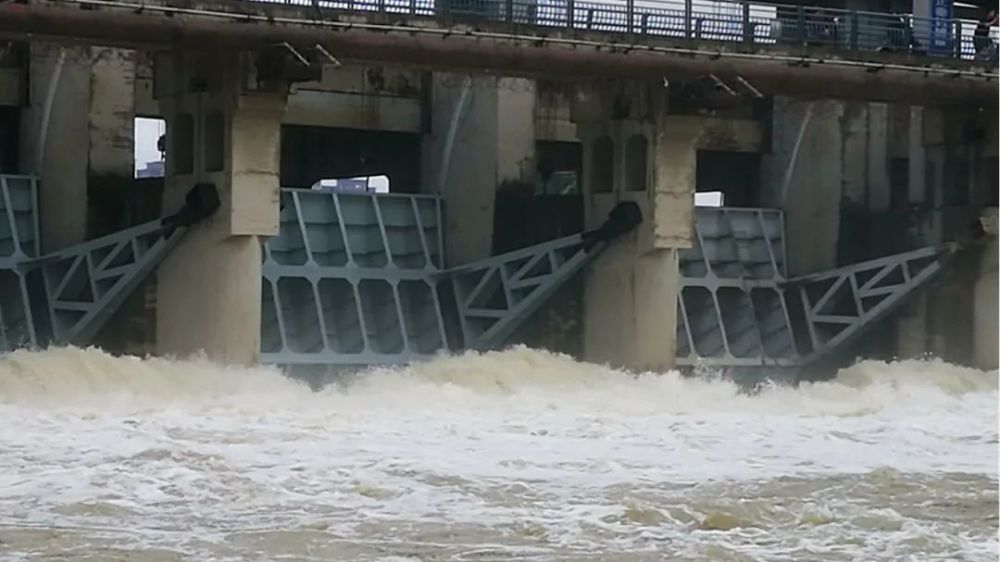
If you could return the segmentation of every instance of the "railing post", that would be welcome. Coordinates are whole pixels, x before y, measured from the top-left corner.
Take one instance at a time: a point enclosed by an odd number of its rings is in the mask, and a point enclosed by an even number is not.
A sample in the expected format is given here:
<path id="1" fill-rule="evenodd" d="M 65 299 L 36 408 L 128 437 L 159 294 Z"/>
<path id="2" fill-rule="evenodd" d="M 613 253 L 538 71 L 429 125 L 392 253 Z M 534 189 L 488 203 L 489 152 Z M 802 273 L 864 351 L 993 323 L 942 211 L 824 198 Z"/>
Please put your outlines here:
<path id="1" fill-rule="evenodd" d="M 801 44 L 805 45 L 806 44 L 805 15 L 804 6 L 800 4 L 797 8 L 797 31 L 796 29 L 797 38 Z"/>
<path id="2" fill-rule="evenodd" d="M 513 0 L 505 0 L 505 4 L 506 16 L 505 20 L 508 22 L 514 22 L 513 13 Z"/>
<path id="3" fill-rule="evenodd" d="M 961 20 L 953 20 L 954 25 L 953 27 L 955 40 L 954 53 L 956 59 L 962 59 L 962 24 Z"/>
<path id="4" fill-rule="evenodd" d="M 694 0 L 684 0 L 684 26 L 685 38 L 691 39 L 692 35 L 693 2 Z"/>
<path id="5" fill-rule="evenodd" d="M 634 0 L 626 0 L 626 33 L 633 33 L 634 29 Z"/>
<path id="6" fill-rule="evenodd" d="M 851 10 L 849 14 L 850 32 L 850 41 L 849 45 L 851 50 L 858 50 L 859 46 L 859 17 L 856 10 Z"/>
<path id="7" fill-rule="evenodd" d="M 743 41 L 748 45 L 753 43 L 754 39 L 754 30 L 750 20 L 750 3 L 746 0 L 741 0 L 742 8 L 742 21 Z"/>
<path id="8" fill-rule="evenodd" d="M 575 28 L 575 0 L 567 0 L 567 28 Z"/>

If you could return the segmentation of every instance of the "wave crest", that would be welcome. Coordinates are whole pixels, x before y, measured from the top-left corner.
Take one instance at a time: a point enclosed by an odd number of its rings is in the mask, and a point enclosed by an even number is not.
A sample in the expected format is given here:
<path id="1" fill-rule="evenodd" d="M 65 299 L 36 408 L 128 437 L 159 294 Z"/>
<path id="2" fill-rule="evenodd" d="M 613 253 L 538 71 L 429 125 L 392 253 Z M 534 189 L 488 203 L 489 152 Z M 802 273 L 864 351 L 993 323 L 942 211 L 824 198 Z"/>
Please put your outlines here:
<path id="1" fill-rule="evenodd" d="M 343 384 L 316 392 L 272 367 L 221 366 L 201 357 L 178 360 L 116 356 L 94 348 L 61 347 L 40 351 L 17 351 L 0 358 L 0 401 L 16 405 L 148 407 L 163 403 L 230 406 L 254 410 L 313 408 L 344 410 L 447 408 L 572 408 L 587 412 L 613 412 L 629 414 L 740 412 L 756 414 L 857 415 L 892 407 L 909 406 L 936 409 L 955 407 L 956 398 L 972 393 L 997 393 L 997 373 L 956 366 L 937 359 L 894 361 L 862 361 L 840 372 L 834 380 L 802 384 L 797 387 L 770 386 L 753 396 L 744 395 L 734 383 L 716 378 L 687 378 L 676 372 L 632 374 L 599 365 L 580 362 L 564 355 L 521 347 L 481 353 L 471 352 L 403 367 L 374 369 L 360 372 Z"/>

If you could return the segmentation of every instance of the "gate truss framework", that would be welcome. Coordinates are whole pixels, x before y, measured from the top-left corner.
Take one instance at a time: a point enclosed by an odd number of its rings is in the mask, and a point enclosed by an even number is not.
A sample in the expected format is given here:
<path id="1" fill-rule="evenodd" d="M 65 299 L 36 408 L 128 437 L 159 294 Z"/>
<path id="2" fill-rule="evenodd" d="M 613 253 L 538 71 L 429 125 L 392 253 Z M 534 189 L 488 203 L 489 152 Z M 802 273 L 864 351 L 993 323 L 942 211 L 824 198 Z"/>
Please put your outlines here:
<path id="1" fill-rule="evenodd" d="M 567 280 L 583 268 L 610 239 L 631 229 L 642 217 L 613 214 L 599 231 L 567 237 L 451 269 L 444 269 L 442 204 L 438 197 L 419 195 L 358 195 L 283 189 L 280 233 L 266 242 L 263 255 L 262 362 L 281 365 L 348 366 L 403 363 L 432 357 L 442 351 L 497 348 Z M 827 356 L 851 341 L 939 273 L 955 246 L 930 247 L 788 280 L 782 212 L 763 209 L 696 209 L 694 247 L 680 254 L 681 291 L 678 299 L 677 356 L 679 366 L 796 368 Z M 196 186 L 179 213 L 47 255 L 40 256 L 35 178 L 0 175 L 0 350 L 65 343 L 86 344 L 131 291 L 149 275 L 183 235 L 186 226 L 215 212 L 219 200 L 211 186 Z"/>
<path id="2" fill-rule="evenodd" d="M 189 193 L 184 207 L 175 215 L 155 220 L 49 254 L 40 256 L 37 208 L 37 179 L 32 177 L 0 175 L 0 212 L 5 220 L 0 220 L 0 351 L 54 344 L 86 345 L 134 289 L 141 284 L 183 236 L 187 225 L 207 217 L 218 208 L 218 198 L 213 186 L 205 184 L 197 186 Z"/>
<path id="3" fill-rule="evenodd" d="M 951 245 L 924 248 L 787 280 L 783 217 L 780 211 L 760 209 L 701 208 L 696 210 L 694 246 L 680 255 L 681 293 L 678 302 L 678 365 L 726 368 L 800 368 L 828 356 L 863 333 L 864 329 L 886 315 L 942 271 L 944 260 L 957 248 Z"/>
<path id="4" fill-rule="evenodd" d="M 498 348 L 525 319 L 592 258 L 581 235 L 571 236 L 450 269 L 444 269 L 441 200 L 427 195 L 364 195 L 283 189 L 280 233 L 265 246 L 262 337 L 262 361 L 289 366 L 350 366 L 403 363 L 432 357 L 442 351 Z M 798 368 L 831 352 L 889 311 L 941 269 L 940 249 L 927 248 L 797 279 L 787 279 L 783 214 L 770 209 L 697 208 L 694 247 L 680 254 L 681 290 L 678 300 L 678 366 Z"/>

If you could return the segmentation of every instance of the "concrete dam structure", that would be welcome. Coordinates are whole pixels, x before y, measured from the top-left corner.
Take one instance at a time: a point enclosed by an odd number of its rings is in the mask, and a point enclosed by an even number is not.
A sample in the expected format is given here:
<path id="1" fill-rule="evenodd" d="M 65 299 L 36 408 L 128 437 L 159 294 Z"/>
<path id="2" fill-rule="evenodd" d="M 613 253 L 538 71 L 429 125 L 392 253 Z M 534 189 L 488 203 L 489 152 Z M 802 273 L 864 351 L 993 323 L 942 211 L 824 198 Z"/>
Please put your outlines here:
<path id="1" fill-rule="evenodd" d="M 264 245 L 259 360 L 315 380 L 357 368 L 428 360 L 444 352 L 498 349 L 559 287 L 591 263 L 607 245 L 642 222 L 637 205 L 616 208 L 601 228 L 448 269 L 443 266 L 442 202 L 433 196 L 344 194 L 290 189 L 281 191 L 281 228 Z M 800 278 L 787 278 L 783 217 L 779 210 L 720 208 L 696 212 L 694 248 L 679 253 L 680 292 L 677 296 L 677 333 L 674 342 L 666 332 L 662 345 L 677 349 L 676 366 L 704 366 L 788 379 L 857 336 L 939 273 L 952 248 L 925 248 Z M 174 215 L 46 255 L 37 255 L 36 181 L 30 177 L 0 176 L 6 211 L 5 242 L 7 265 L 0 288 L 0 332 L 4 349 L 65 344 L 86 345 L 129 295 L 151 274 L 183 236 L 185 229 L 215 213 L 219 198 L 207 183 L 189 193 L 186 205 Z"/>
<path id="2" fill-rule="evenodd" d="M 238 7 L 62 0 L 0 6 L 0 36 L 9 39 L 0 61 L 0 155 L 3 262 L 0 278 L 1 348 L 92 343 L 123 352 L 183 356 L 202 352 L 223 363 L 276 365 L 307 378 L 525 342 L 629 370 L 721 370 L 736 376 L 798 379 L 819 376 L 860 356 L 905 357 L 930 353 L 982 368 L 996 365 L 995 282 L 997 180 L 996 73 L 968 21 L 909 15 L 902 29 L 899 14 L 859 9 L 716 3 L 707 8 L 681 2 L 678 10 L 580 3 L 550 14 L 541 5 L 429 6 L 238 3 Z M 161 178 L 135 178 L 136 118 L 162 119 Z M 322 184 L 380 175 L 389 179 L 388 193 L 352 193 Z M 717 193 L 721 206 L 695 206 L 697 195 Z M 464 48 L 484 57 L 474 70 Z M 944 293 L 956 306 L 936 304 Z"/>
<path id="3" fill-rule="evenodd" d="M 987 0 L 558 0 L 0 0 L 0 467 L 0 560 L 322 560 L 328 562 L 627 562 L 997 560 L 1000 375 L 998 208 L 1000 204 L 997 19 Z"/>

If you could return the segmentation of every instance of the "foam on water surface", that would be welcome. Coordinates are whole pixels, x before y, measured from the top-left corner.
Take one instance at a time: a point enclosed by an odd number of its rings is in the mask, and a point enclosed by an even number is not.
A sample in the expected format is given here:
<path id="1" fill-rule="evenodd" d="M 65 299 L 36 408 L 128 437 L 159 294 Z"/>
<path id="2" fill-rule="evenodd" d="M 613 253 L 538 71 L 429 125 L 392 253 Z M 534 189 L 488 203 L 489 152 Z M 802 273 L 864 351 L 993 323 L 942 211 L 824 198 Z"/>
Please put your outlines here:
<path id="1" fill-rule="evenodd" d="M 181 361 L 113 357 L 97 350 L 64 348 L 37 352 L 20 351 L 0 359 L 0 515 L 0 555 L 13 559 L 60 555 L 71 559 L 188 560 L 697 560 L 995 560 L 997 556 L 997 376 L 936 361 L 860 362 L 828 382 L 769 388 L 750 396 L 726 381 L 684 378 L 674 373 L 633 375 L 525 348 L 450 357 L 405 368 L 372 370 L 316 392 L 270 368 L 221 367 L 201 359 Z"/>

